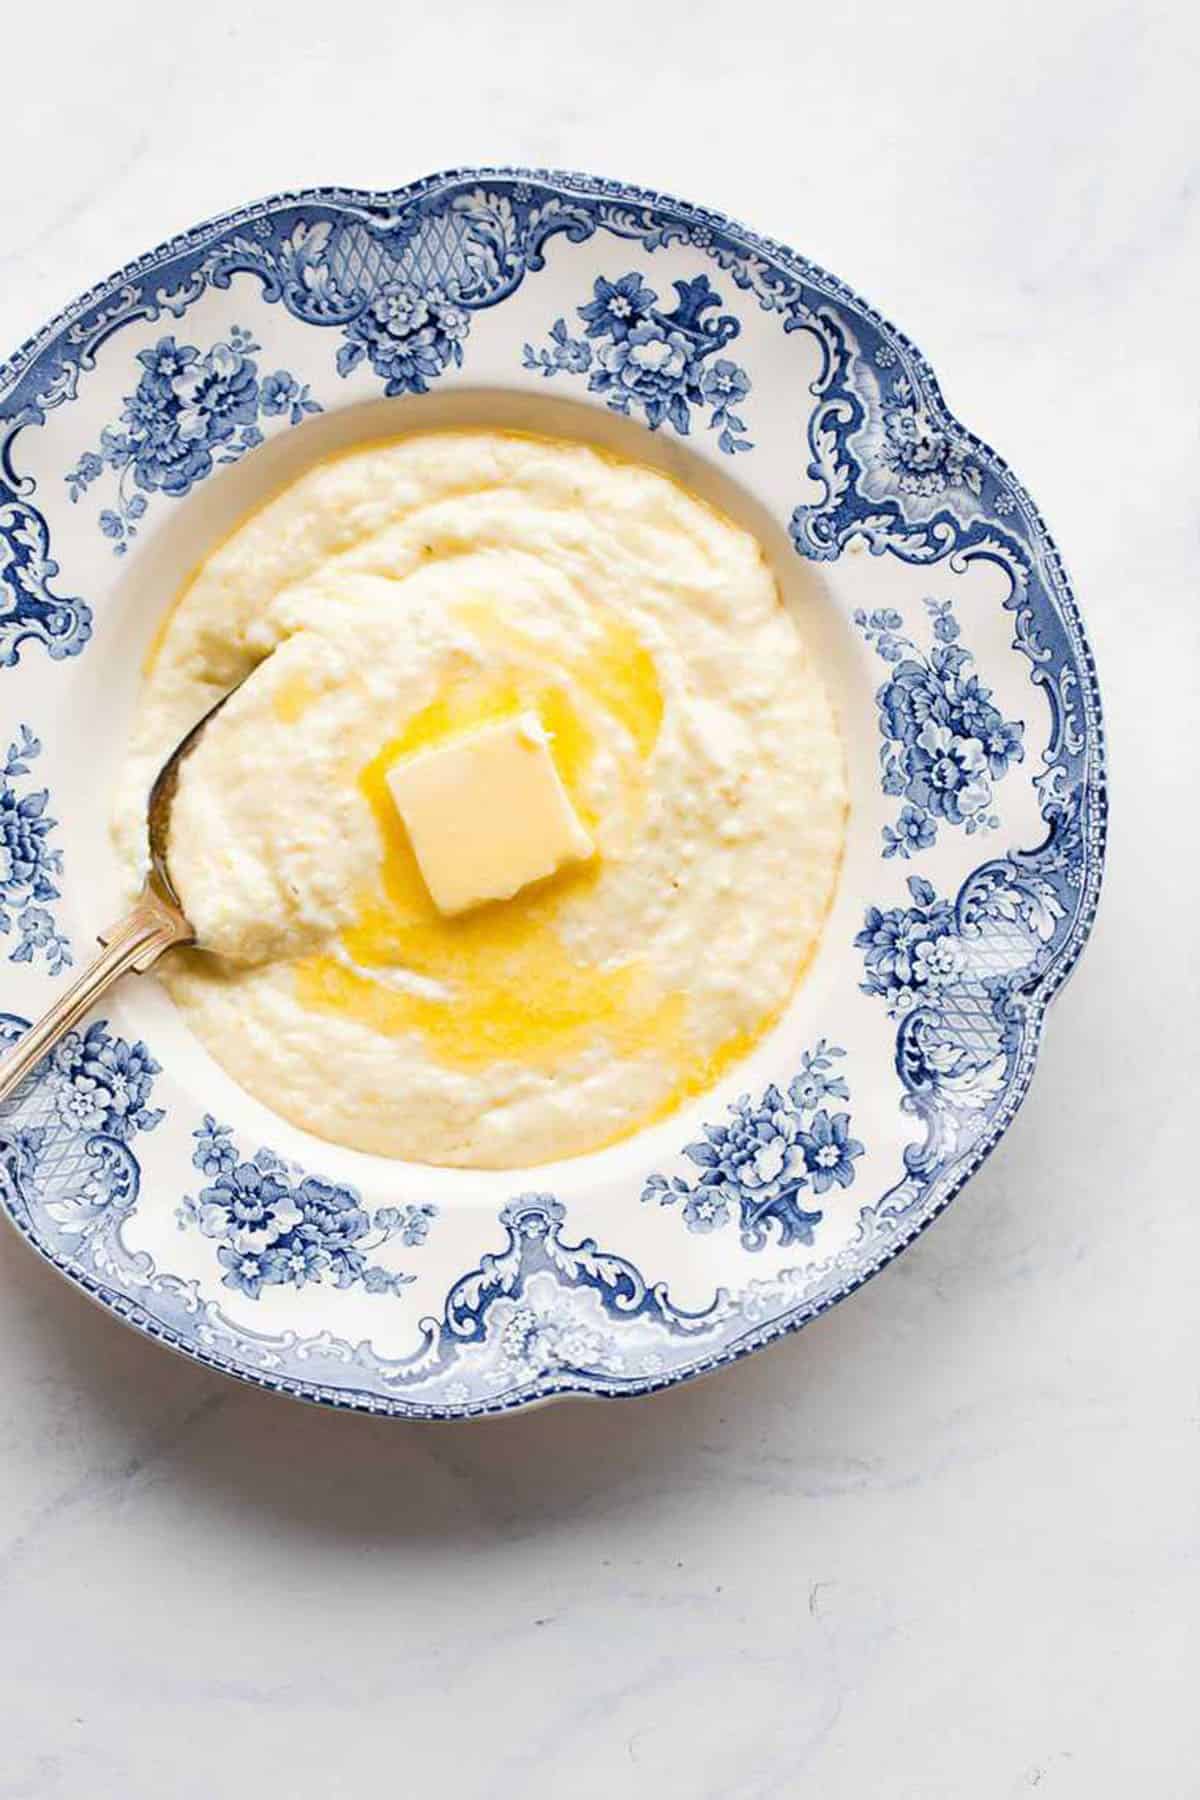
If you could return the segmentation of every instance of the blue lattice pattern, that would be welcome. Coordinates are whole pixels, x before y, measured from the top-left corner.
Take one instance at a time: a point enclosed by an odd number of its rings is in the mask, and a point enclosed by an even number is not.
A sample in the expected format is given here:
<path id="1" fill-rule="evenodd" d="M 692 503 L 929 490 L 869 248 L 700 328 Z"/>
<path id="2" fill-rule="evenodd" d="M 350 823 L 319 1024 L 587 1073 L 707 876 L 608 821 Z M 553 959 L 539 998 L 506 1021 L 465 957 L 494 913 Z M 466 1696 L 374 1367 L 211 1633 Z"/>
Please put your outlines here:
<path id="1" fill-rule="evenodd" d="M 397 274 L 396 262 L 384 240 L 361 223 L 356 222 L 340 228 L 333 233 L 328 253 L 328 265 L 333 281 L 340 293 L 348 298 L 367 296 Z"/>

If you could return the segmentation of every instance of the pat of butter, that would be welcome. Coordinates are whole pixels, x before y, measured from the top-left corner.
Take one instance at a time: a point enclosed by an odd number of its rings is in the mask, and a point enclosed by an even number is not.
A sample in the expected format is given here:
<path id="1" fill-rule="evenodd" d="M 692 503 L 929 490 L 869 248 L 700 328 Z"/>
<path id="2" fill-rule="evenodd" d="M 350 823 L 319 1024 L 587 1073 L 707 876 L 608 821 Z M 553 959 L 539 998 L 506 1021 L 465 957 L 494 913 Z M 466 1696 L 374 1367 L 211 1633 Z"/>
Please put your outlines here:
<path id="1" fill-rule="evenodd" d="M 511 898 L 522 888 L 594 853 L 593 843 L 576 814 L 555 766 L 547 736 L 535 712 L 500 720 L 397 762 L 385 775 L 391 796 L 403 821 L 424 880 L 439 911 L 450 916 L 485 903 Z"/>

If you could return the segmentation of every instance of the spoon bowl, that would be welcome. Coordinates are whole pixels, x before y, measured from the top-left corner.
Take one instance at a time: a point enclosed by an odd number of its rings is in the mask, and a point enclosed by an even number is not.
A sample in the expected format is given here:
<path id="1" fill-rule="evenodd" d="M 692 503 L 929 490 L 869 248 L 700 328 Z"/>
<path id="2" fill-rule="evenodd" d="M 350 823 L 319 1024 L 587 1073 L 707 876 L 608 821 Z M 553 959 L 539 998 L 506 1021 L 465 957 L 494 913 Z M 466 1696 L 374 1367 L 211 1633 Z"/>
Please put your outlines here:
<path id="1" fill-rule="evenodd" d="M 147 806 L 148 865 L 145 881 L 128 913 L 98 937 L 102 951 L 46 1013 L 32 1025 L 19 1042 L 0 1059 L 0 1103 L 14 1093 L 58 1040 L 67 1033 L 120 977 L 128 973 L 146 973 L 168 949 L 184 946 L 201 948 L 171 876 L 168 857 L 170 818 L 182 764 L 196 747 L 208 725 L 238 688 L 227 691 L 184 735 L 160 769 L 150 789 Z"/>

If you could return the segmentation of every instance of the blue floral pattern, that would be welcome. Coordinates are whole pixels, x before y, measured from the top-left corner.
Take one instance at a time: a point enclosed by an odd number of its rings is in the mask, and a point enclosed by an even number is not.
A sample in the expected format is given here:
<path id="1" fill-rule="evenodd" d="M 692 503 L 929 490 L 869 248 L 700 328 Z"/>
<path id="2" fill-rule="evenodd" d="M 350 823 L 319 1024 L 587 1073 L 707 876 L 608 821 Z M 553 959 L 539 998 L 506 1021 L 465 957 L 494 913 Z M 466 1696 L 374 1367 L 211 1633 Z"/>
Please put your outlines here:
<path id="1" fill-rule="evenodd" d="M 950 602 L 930 599 L 925 603 L 931 617 L 934 642 L 928 654 L 920 652 L 904 633 L 902 616 L 893 609 L 854 613 L 855 623 L 892 671 L 876 695 L 883 745 L 880 752 L 883 791 L 904 801 L 895 825 L 883 828 L 883 856 L 909 858 L 936 844 L 939 823 L 964 826 L 968 835 L 998 827 L 999 819 L 993 810 L 994 786 L 1024 755 L 1022 722 L 1005 719 L 993 702 L 992 690 L 979 678 L 971 652 L 959 640 L 961 631 Z"/>
<path id="2" fill-rule="evenodd" d="M 890 394 L 884 394 L 882 409 L 883 441 L 879 460 L 891 473 L 899 493 L 926 498 L 940 496 L 950 489 L 960 488 L 978 497 L 982 490 L 982 475 L 965 439 L 943 427 L 921 401 L 907 375 L 900 375 L 892 382 Z M 888 366 L 882 356 L 876 355 L 877 365 Z"/>
<path id="3" fill-rule="evenodd" d="M 29 764 L 41 753 L 42 745 L 26 725 L 20 726 L 18 739 L 10 744 L 0 772 L 0 934 L 16 934 L 17 941 L 9 952 L 9 961 L 20 963 L 43 961 L 51 974 L 56 974 L 73 962 L 69 941 L 57 925 L 49 905 L 60 897 L 57 881 L 62 869 L 62 852 L 48 842 L 57 822 L 48 814 L 49 791 L 44 788 L 22 792 L 22 778 L 29 773 Z"/>
<path id="4" fill-rule="evenodd" d="M 751 391 L 751 381 L 743 368 L 726 358 L 709 359 L 741 331 L 737 319 L 727 314 L 713 320 L 706 315 L 723 303 L 705 276 L 674 283 L 679 301 L 669 313 L 658 305 L 659 296 L 635 270 L 613 282 L 601 276 L 594 281 L 593 299 L 576 309 L 586 328 L 582 338 L 571 337 L 563 317 L 553 323 L 547 348 L 524 345 L 523 366 L 545 376 L 589 374 L 588 389 L 603 394 L 609 407 L 620 414 L 640 413 L 652 431 L 667 421 L 681 436 L 690 434 L 693 407 L 708 416 L 708 429 L 719 431 L 718 447 L 728 455 L 753 448 L 745 422 L 736 409 Z"/>
<path id="5" fill-rule="evenodd" d="M 321 408 L 306 386 L 282 368 L 261 378 L 255 355 L 261 348 L 248 331 L 233 325 L 226 339 L 203 351 L 168 334 L 136 355 L 142 371 L 135 391 L 125 397 L 120 424 L 103 430 L 98 450 L 85 452 L 66 477 L 70 499 L 75 503 L 107 470 L 117 475 L 115 505 L 101 511 L 98 524 L 118 555 L 125 553 L 146 513 L 150 493 L 183 497 L 218 464 L 234 462 L 263 441 L 260 418 L 285 417 L 293 425 Z"/>
<path id="6" fill-rule="evenodd" d="M 46 1086 L 51 1107 L 62 1127 L 72 1133 L 101 1134 L 127 1144 L 136 1133 L 153 1130 L 164 1118 L 163 1110 L 149 1106 L 155 1076 L 162 1072 L 143 1041 L 131 1043 L 109 1032 L 106 1020 L 96 1020 L 83 1031 L 69 1031 L 49 1055 L 44 1066 Z"/>
<path id="7" fill-rule="evenodd" d="M 371 1294 L 399 1294 L 415 1277 L 369 1261 L 370 1255 L 392 1239 L 411 1249 L 424 1243 L 436 1209 L 429 1204 L 379 1208 L 370 1215 L 354 1188 L 330 1183 L 299 1171 L 264 1147 L 245 1160 L 239 1156 L 230 1127 L 207 1115 L 194 1133 L 193 1165 L 211 1179 L 195 1196 L 185 1195 L 176 1217 L 181 1229 L 194 1225 L 203 1236 L 215 1240 L 224 1285 L 257 1300 L 266 1287 L 327 1282 L 341 1289 L 358 1285 Z"/>
<path id="8" fill-rule="evenodd" d="M 469 314 L 447 290 L 435 286 L 423 288 L 406 281 L 386 282 L 345 329 L 345 340 L 336 357 L 337 372 L 345 378 L 366 357 L 375 373 L 384 378 L 386 395 L 426 394 L 430 381 L 463 361 L 463 345 L 469 330 Z"/>
<path id="9" fill-rule="evenodd" d="M 854 1160 L 864 1154 L 864 1146 L 850 1135 L 850 1115 L 847 1111 L 831 1112 L 824 1102 L 851 1098 L 846 1081 L 832 1070 L 845 1051 L 822 1040 L 801 1059 L 800 1071 L 784 1093 L 772 1084 L 754 1105 L 746 1095 L 731 1104 L 729 1123 L 703 1126 L 704 1138 L 685 1146 L 683 1154 L 702 1170 L 697 1181 L 651 1174 L 641 1197 L 668 1207 L 680 1202 L 687 1229 L 704 1235 L 738 1220 L 743 1246 L 757 1251 L 767 1244 L 812 1243 L 814 1229 L 824 1217 L 823 1211 L 802 1206 L 798 1196 L 807 1191 L 818 1197 L 854 1183 Z"/>
<path id="10" fill-rule="evenodd" d="M 884 909 L 868 907 L 864 924 L 854 942 L 864 953 L 866 980 L 861 984 L 863 993 L 884 997 L 890 1016 L 898 1018 L 957 978 L 965 959 L 952 905 L 940 899 L 927 879 L 913 876 L 907 882 L 914 905 Z"/>

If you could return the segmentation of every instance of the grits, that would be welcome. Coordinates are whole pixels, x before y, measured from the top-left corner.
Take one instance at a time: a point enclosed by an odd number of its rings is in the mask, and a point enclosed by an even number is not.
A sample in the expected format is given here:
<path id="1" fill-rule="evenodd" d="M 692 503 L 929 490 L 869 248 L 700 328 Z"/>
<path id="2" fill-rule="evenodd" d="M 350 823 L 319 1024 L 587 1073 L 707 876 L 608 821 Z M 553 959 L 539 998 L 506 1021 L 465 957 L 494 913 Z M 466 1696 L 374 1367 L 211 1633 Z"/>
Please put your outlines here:
<path id="1" fill-rule="evenodd" d="M 184 729 L 222 693 L 249 675 L 185 763 L 171 820 L 171 869 L 206 953 L 177 954 L 160 965 L 161 978 L 211 1053 L 250 1092 L 301 1127 L 364 1151 L 443 1164 L 503 1168 L 582 1153 L 631 1133 L 707 1087 L 777 1019 L 814 951 L 837 879 L 846 814 L 842 745 L 827 694 L 753 538 L 659 474 L 576 445 L 485 431 L 438 432 L 364 448 L 314 468 L 240 526 L 194 575 L 163 630 L 140 697 L 115 828 L 132 879 L 140 859 L 148 781 Z M 496 904 L 444 919 L 430 901 L 384 781 L 393 761 L 464 730 L 526 710 L 536 711 L 597 856 Z"/>

